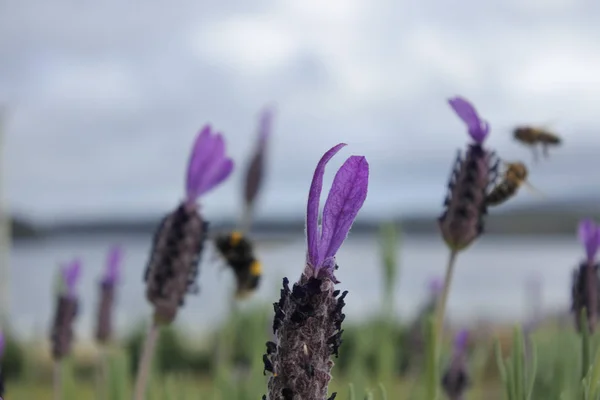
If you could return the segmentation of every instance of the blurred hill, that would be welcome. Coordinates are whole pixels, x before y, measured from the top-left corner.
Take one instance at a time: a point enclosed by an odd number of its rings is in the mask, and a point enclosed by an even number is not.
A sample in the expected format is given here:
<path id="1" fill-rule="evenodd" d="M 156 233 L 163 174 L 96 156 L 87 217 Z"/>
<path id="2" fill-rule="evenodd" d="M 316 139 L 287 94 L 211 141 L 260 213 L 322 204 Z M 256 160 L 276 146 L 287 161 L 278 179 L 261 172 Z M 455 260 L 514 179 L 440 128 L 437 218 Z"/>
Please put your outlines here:
<path id="1" fill-rule="evenodd" d="M 517 207 L 508 210 L 496 209 L 488 216 L 486 229 L 489 234 L 549 235 L 566 234 L 573 234 L 580 219 L 584 217 L 600 218 L 600 203 L 594 199 L 589 199 L 553 201 Z M 12 219 L 12 233 L 14 239 L 33 238 L 57 235 L 81 234 L 128 233 L 135 234 L 152 232 L 157 227 L 160 217 L 148 217 L 134 220 L 112 219 L 63 222 L 43 226 L 22 217 Z M 301 232 L 304 228 L 304 218 L 291 218 L 287 219 L 269 220 L 264 219 L 256 222 L 253 228 L 254 233 L 266 236 Z M 437 214 L 427 214 L 423 213 L 393 218 L 401 226 L 403 231 L 410 234 L 437 234 Z M 352 228 L 355 233 L 363 232 L 367 233 L 376 231 L 379 225 L 384 219 L 363 220 L 359 219 Z M 213 231 L 227 230 L 235 228 L 235 221 L 211 221 Z"/>

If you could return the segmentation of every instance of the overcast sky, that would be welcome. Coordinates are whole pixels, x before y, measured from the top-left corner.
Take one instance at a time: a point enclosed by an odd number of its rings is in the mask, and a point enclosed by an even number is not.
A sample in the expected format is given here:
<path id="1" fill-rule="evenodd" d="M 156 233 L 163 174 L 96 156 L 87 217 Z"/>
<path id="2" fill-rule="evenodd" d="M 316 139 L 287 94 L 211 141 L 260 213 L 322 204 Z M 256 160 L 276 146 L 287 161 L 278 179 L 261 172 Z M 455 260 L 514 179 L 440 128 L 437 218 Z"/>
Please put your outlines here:
<path id="1" fill-rule="evenodd" d="M 342 140 L 350 145 L 331 162 L 327 177 L 351 154 L 365 154 L 371 166 L 370 192 L 363 214 L 406 213 L 417 210 L 439 211 L 446 181 L 456 150 L 468 142 L 464 127 L 445 102 L 448 97 L 459 94 L 471 99 L 493 128 L 489 143 L 505 158 L 531 160 L 529 151 L 511 141 L 509 130 L 517 122 L 548 124 L 563 134 L 566 145 L 553 153 L 550 161 L 532 166 L 531 182 L 551 196 L 600 193 L 600 176 L 596 168 L 600 143 L 600 30 L 600 2 L 566 0 L 438 1 L 307 0 L 183 1 L 0 0 L 0 99 L 8 106 L 3 165 L 5 195 L 14 211 L 47 221 L 84 215 L 143 214 L 167 211 L 182 197 L 184 172 L 190 146 L 196 133 L 207 121 L 226 135 L 228 149 L 242 168 L 255 135 L 258 113 L 266 104 L 277 104 L 267 181 L 259 215 L 302 215 L 312 172 L 322 153 Z M 238 212 L 241 169 L 237 169 L 231 179 L 204 200 L 206 212 L 220 216 Z M 532 201 L 536 197 L 524 192 L 516 202 Z"/>

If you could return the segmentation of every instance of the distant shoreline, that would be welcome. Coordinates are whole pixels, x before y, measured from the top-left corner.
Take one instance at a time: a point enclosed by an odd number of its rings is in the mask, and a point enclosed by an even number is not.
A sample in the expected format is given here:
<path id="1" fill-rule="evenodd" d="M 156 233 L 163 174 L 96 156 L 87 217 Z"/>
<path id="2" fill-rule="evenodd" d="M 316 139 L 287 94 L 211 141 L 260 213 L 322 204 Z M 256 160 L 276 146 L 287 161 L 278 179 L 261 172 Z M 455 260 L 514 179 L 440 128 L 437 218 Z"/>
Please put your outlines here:
<path id="1" fill-rule="evenodd" d="M 584 213 L 581 207 L 571 208 L 572 212 L 565 212 L 565 208 L 554 209 L 546 207 L 542 210 L 531 207 L 488 216 L 486 222 L 486 233 L 494 235 L 574 235 L 579 220 L 584 217 L 600 217 L 600 209 Z M 160 217 L 132 221 L 112 220 L 84 221 L 78 222 L 57 224 L 50 226 L 41 227 L 24 219 L 17 218 L 12 220 L 12 236 L 14 240 L 27 239 L 32 240 L 65 235 L 126 234 L 152 234 L 158 225 Z M 358 234 L 373 234 L 378 232 L 382 223 L 394 222 L 401 231 L 407 234 L 422 235 L 438 234 L 437 215 L 414 215 L 391 219 L 387 221 L 379 220 L 358 220 L 353 227 L 353 233 Z M 268 238 L 282 235 L 286 236 L 299 233 L 304 231 L 304 220 L 291 218 L 286 220 L 269 221 L 263 220 L 256 221 L 252 229 L 254 234 Z M 212 221 L 211 228 L 212 232 L 225 231 L 235 229 L 235 221 Z"/>

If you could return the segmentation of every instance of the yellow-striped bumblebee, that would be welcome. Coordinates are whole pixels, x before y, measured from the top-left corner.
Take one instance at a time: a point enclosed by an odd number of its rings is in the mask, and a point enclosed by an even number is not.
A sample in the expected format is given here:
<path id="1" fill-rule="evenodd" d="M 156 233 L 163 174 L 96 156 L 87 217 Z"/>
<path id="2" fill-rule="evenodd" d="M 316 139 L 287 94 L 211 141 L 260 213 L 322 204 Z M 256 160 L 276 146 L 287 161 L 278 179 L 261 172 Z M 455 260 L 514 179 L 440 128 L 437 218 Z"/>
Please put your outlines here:
<path id="1" fill-rule="evenodd" d="M 548 158 L 548 148 L 551 146 L 558 146 L 562 144 L 562 140 L 558 135 L 543 128 L 528 126 L 518 126 L 513 130 L 513 135 L 516 140 L 526 145 L 531 146 L 534 154 L 534 157 L 537 161 L 537 155 L 536 146 L 541 145 L 544 157 Z"/>
<path id="2" fill-rule="evenodd" d="M 516 195 L 519 189 L 522 185 L 526 185 L 531 189 L 535 190 L 527 181 L 528 171 L 527 167 L 522 162 L 515 162 L 513 163 L 505 163 L 506 167 L 503 177 L 500 181 L 486 196 L 486 205 L 491 206 L 500 205 Z"/>
<path id="3" fill-rule="evenodd" d="M 217 236 L 215 240 L 216 249 L 232 269 L 235 275 L 237 284 L 236 295 L 239 298 L 244 298 L 251 294 L 259 285 L 262 274 L 262 266 L 255 256 L 252 242 L 238 230 L 233 232 Z"/>

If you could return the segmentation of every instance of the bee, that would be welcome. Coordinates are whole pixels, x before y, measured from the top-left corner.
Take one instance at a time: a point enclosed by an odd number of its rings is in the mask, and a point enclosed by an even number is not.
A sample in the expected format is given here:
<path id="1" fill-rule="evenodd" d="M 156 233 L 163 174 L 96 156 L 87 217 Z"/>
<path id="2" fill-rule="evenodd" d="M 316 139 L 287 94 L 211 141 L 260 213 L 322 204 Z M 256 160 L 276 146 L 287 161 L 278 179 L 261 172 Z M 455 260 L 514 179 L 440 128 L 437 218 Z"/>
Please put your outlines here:
<path id="1" fill-rule="evenodd" d="M 239 231 L 232 231 L 234 232 L 218 235 L 215 240 L 216 248 L 218 252 L 235 274 L 237 284 L 236 293 L 236 297 L 240 298 L 244 298 L 248 296 L 258 288 L 262 274 L 262 264 L 257 260 L 255 256 L 252 242 Z"/>
<path id="2" fill-rule="evenodd" d="M 543 128 L 527 126 L 519 126 L 513 130 L 513 135 L 516 140 L 524 144 L 532 147 L 534 158 L 537 162 L 537 151 L 536 146 L 540 145 L 542 148 L 543 155 L 546 159 L 548 156 L 548 148 L 551 146 L 557 146 L 562 144 L 562 139 L 557 135 Z"/>
<path id="3" fill-rule="evenodd" d="M 486 205 L 491 206 L 499 205 L 514 197 L 522 185 L 527 183 L 526 180 L 528 175 L 528 171 L 525 165 L 520 162 L 506 163 L 506 169 L 503 177 L 499 183 L 486 195 Z"/>

